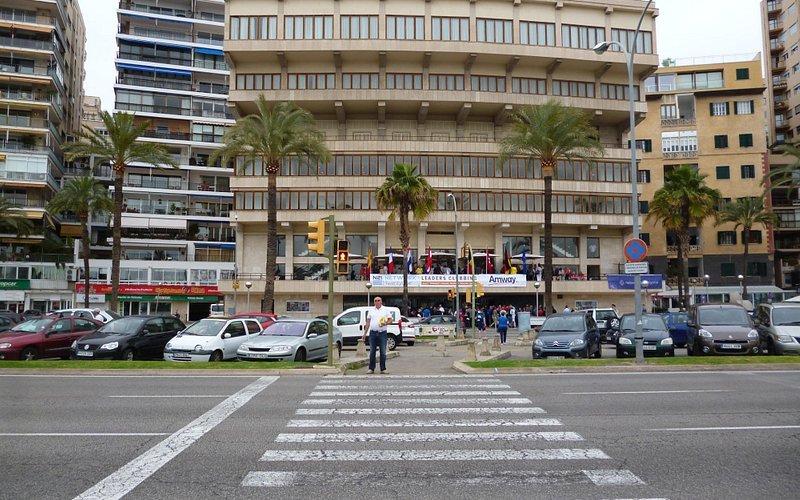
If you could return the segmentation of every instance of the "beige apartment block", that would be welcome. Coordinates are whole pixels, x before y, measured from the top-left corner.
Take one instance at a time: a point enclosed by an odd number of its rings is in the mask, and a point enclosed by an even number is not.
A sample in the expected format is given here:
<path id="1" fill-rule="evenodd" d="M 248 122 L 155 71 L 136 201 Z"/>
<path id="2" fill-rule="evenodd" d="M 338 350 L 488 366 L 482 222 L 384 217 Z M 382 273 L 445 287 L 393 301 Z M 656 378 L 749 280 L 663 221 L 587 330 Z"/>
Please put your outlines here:
<path id="1" fill-rule="evenodd" d="M 519 259 L 524 247 L 529 267 L 536 262 L 532 254 L 543 254 L 543 185 L 540 166 L 517 158 L 501 166 L 497 142 L 508 133 L 513 114 L 524 107 L 554 100 L 589 113 L 605 147 L 605 156 L 587 164 L 560 163 L 554 182 L 555 267 L 585 279 L 554 281 L 554 305 L 558 309 L 587 300 L 632 310 L 632 292 L 610 291 L 604 277 L 621 271 L 623 242 L 632 234 L 630 154 L 627 143 L 629 113 L 626 64 L 621 51 L 597 55 L 591 48 L 605 39 L 629 43 L 645 4 L 639 1 L 449 0 L 389 0 L 299 1 L 228 0 L 225 5 L 225 53 L 231 67 L 231 88 L 228 101 L 239 116 L 254 112 L 257 97 L 263 94 L 269 102 L 293 101 L 313 113 L 334 156 L 330 164 L 309 166 L 289 160 L 279 175 L 279 247 L 275 311 L 285 313 L 293 300 L 309 301 L 308 315 L 325 314 L 327 260 L 307 251 L 307 222 L 334 214 L 337 238 L 349 239 L 351 252 L 362 256 L 401 252 L 398 223 L 376 209 L 374 193 L 397 162 L 413 163 L 439 192 L 438 210 L 424 221 L 412 221 L 410 231 L 414 266 L 423 260 L 430 246 L 435 262 L 454 269 L 454 257 L 466 243 L 476 252 L 488 252 L 496 270 L 501 268 L 504 248 Z M 261 300 L 266 252 L 266 180 L 259 167 L 242 169 L 231 179 L 237 234 L 237 263 L 242 285 L 249 280 L 252 305 Z M 644 18 L 635 63 L 636 89 L 657 67 L 654 5 Z M 352 275 L 336 281 L 336 308 L 366 303 L 367 291 L 360 272 L 366 260 L 355 258 Z M 529 276 L 525 287 L 499 287 L 488 290 L 484 303 L 513 303 L 518 306 L 535 304 L 534 276 Z M 447 287 L 410 288 L 414 306 L 446 301 Z M 402 288 L 373 286 L 391 305 L 399 301 Z M 643 119 L 649 107 L 642 94 L 636 96 L 637 120 Z M 232 281 L 219 281 L 228 303 L 233 300 Z M 457 199 L 458 227 L 454 228 L 454 212 L 448 193 Z M 479 271 L 485 271 L 485 256 L 475 264 Z M 380 271 L 386 259 L 379 259 L 373 271 Z M 240 305 L 244 299 L 243 286 L 236 297 Z"/>

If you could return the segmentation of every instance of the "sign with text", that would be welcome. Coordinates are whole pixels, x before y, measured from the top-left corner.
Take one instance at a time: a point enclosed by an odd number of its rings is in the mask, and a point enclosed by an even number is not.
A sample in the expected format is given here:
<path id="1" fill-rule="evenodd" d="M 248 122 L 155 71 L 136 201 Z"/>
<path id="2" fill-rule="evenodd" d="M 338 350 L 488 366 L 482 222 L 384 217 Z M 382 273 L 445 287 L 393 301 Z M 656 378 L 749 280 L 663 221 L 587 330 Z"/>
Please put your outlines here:
<path id="1" fill-rule="evenodd" d="M 608 277 L 608 288 L 613 290 L 622 289 L 628 289 L 633 290 L 635 287 L 635 277 L 631 275 L 609 274 Z M 644 274 L 640 276 L 642 280 L 647 280 L 649 284 L 648 287 L 649 290 L 661 290 L 663 287 L 663 279 L 662 275 L 652 274 Z"/>
<path id="2" fill-rule="evenodd" d="M 409 274 L 408 279 L 408 288 L 451 288 L 456 286 L 456 274 L 442 275 Z M 526 276 L 522 274 L 478 274 L 475 281 L 487 288 L 509 287 L 526 288 Z M 403 287 L 403 276 L 399 274 L 372 274 L 370 278 L 371 284 L 375 287 Z M 472 275 L 458 275 L 458 284 L 462 292 L 472 285 Z"/>
<path id="3" fill-rule="evenodd" d="M 0 280 L 0 290 L 30 290 L 30 280 Z"/>
<path id="4" fill-rule="evenodd" d="M 647 274 L 649 271 L 649 266 L 647 262 L 628 262 L 624 264 L 624 270 L 625 274 Z"/>
<path id="5" fill-rule="evenodd" d="M 221 295 L 217 286 L 192 286 L 170 285 L 119 285 L 119 294 L 124 295 Z M 111 284 L 90 284 L 90 293 L 97 294 L 111 294 Z M 76 283 L 75 288 L 75 293 L 83 293 L 85 286 L 83 283 Z"/>

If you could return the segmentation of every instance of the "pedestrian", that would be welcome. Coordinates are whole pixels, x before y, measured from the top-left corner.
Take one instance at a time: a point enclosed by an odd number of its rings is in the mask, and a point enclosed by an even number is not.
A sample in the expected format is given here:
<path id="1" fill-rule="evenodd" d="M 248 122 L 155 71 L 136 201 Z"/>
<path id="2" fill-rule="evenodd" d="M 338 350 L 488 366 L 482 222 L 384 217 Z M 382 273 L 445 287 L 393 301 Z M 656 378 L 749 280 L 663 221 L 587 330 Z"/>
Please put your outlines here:
<path id="1" fill-rule="evenodd" d="M 486 329 L 486 321 L 485 314 L 482 308 L 479 308 L 476 313 L 475 318 L 475 325 L 478 331 L 485 337 Z"/>
<path id="2" fill-rule="evenodd" d="M 505 344 L 507 335 L 508 325 L 508 316 L 505 311 L 501 311 L 497 324 L 497 331 L 500 336 L 500 340 L 501 344 Z"/>
<path id="3" fill-rule="evenodd" d="M 177 310 L 173 315 L 176 319 L 180 319 L 180 314 Z"/>
<path id="4" fill-rule="evenodd" d="M 510 307 L 509 314 L 509 319 L 510 327 L 512 328 L 516 328 L 517 318 L 517 312 L 515 306 L 511 305 Z"/>
<path id="5" fill-rule="evenodd" d="M 367 316 L 362 337 L 363 342 L 366 338 L 367 332 L 369 332 L 369 343 L 370 347 L 369 362 L 369 374 L 374 374 L 376 362 L 376 350 L 380 347 L 379 361 L 381 374 L 388 374 L 386 363 L 387 339 L 388 337 L 387 326 L 393 322 L 392 314 L 387 309 L 382 307 L 382 297 L 374 297 L 374 307 L 367 312 Z"/>
<path id="6" fill-rule="evenodd" d="M 422 312 L 423 316 L 423 318 L 430 318 L 431 314 L 431 309 L 426 305 Z"/>
<path id="7" fill-rule="evenodd" d="M 570 313 L 571 311 L 571 309 L 569 305 L 566 305 L 563 311 L 561 312 L 566 313 Z"/>

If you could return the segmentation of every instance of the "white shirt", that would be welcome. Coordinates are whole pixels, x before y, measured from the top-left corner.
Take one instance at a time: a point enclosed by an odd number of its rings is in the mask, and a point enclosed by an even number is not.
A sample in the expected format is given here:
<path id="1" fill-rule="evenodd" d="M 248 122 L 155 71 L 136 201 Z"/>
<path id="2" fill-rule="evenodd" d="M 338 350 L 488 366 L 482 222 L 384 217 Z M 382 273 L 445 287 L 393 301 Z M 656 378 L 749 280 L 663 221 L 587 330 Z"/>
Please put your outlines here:
<path id="1" fill-rule="evenodd" d="M 370 324 L 370 331 L 383 332 L 387 331 L 387 325 L 393 322 L 393 317 L 390 311 L 386 307 L 382 307 L 379 309 L 374 307 L 367 311 L 367 318 Z"/>
<path id="2" fill-rule="evenodd" d="M 568 313 L 572 311 L 571 310 L 569 306 L 567 306 L 567 308 L 566 306 L 562 312 L 564 313 Z"/>

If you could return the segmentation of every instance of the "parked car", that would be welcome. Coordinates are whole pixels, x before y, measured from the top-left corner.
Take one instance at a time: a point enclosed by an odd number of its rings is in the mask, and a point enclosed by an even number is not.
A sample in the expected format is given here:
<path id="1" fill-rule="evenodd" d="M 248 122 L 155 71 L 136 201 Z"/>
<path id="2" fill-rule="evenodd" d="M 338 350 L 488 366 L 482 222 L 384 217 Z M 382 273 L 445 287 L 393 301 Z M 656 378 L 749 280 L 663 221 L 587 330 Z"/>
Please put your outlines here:
<path id="1" fill-rule="evenodd" d="M 6 331 L 10 329 L 17 324 L 11 317 L 7 316 L 0 315 L 0 332 Z"/>
<path id="2" fill-rule="evenodd" d="M 423 336 L 437 336 L 441 334 L 445 336 L 449 336 L 451 332 L 456 335 L 458 328 L 458 320 L 456 316 L 452 315 L 435 315 L 421 320 L 417 326 L 417 334 Z"/>
<path id="3" fill-rule="evenodd" d="M 364 333 L 364 327 L 366 323 L 366 313 L 373 307 L 361 306 L 348 308 L 334 318 L 334 327 L 341 332 L 343 339 L 343 345 L 348 346 L 355 346 Z M 393 321 L 387 327 L 388 336 L 387 339 L 387 347 L 390 351 L 395 349 L 403 340 L 399 327 L 399 323 L 401 315 L 399 308 L 388 306 L 382 306 L 393 316 Z"/>
<path id="4" fill-rule="evenodd" d="M 242 343 L 263 330 L 258 320 L 242 318 L 215 318 L 200 319 L 179 333 L 166 344 L 163 354 L 163 358 L 168 361 L 209 361 L 213 362 L 237 358 L 237 350 Z"/>
<path id="5" fill-rule="evenodd" d="M 613 331 L 618 332 L 619 318 L 615 309 L 611 308 L 592 308 L 580 311 L 591 315 L 597 325 L 597 328 L 603 342 L 615 344 L 616 342 L 616 334 L 610 330 L 617 328 Z"/>
<path id="6" fill-rule="evenodd" d="M 108 310 L 85 308 L 72 308 L 70 309 L 55 310 L 52 314 L 64 317 L 69 316 L 74 316 L 95 319 L 105 323 L 121 318 L 122 316 L 115 312 Z"/>
<path id="7" fill-rule="evenodd" d="M 22 312 L 22 316 L 24 320 L 27 320 L 42 316 L 45 316 L 44 312 L 40 310 L 34 309 L 30 309 Z"/>
<path id="8" fill-rule="evenodd" d="M 247 312 L 243 313 L 239 313 L 231 316 L 231 318 L 256 319 L 261 325 L 262 329 L 265 328 L 278 319 L 277 315 L 271 313 L 253 312 Z"/>
<path id="9" fill-rule="evenodd" d="M 249 338 L 241 344 L 237 352 L 238 358 L 243 361 L 257 361 L 272 360 L 283 361 L 288 360 L 301 361 L 322 360 L 327 359 L 328 339 L 328 325 L 325 320 L 316 319 L 281 319 L 268 327 L 259 335 Z M 343 343 L 342 335 L 339 329 L 334 326 L 333 333 L 333 346 L 340 354 Z"/>
<path id="10" fill-rule="evenodd" d="M 684 312 L 671 312 L 667 313 L 662 313 L 661 315 L 667 325 L 674 344 L 679 347 L 685 347 L 688 328 L 688 313 Z"/>
<path id="11" fill-rule="evenodd" d="M 14 322 L 14 324 L 22 323 L 25 319 L 22 314 L 6 310 L 2 310 L 4 311 L 0 311 L 0 316 L 7 318 Z"/>
<path id="12" fill-rule="evenodd" d="M 30 360 L 41 358 L 59 357 L 67 360 L 70 356 L 70 346 L 77 339 L 100 328 L 104 324 L 94 319 L 66 317 L 48 316 L 25 321 L 0 334 L 0 360 Z"/>
<path id="13" fill-rule="evenodd" d="M 659 314 L 642 314 L 641 318 L 642 322 L 643 356 L 674 356 L 674 343 L 664 320 Z M 618 332 L 616 348 L 616 358 L 622 358 L 636 355 L 635 337 L 636 325 L 636 314 L 626 314 L 621 317 L 619 327 L 614 329 Z"/>
<path id="14" fill-rule="evenodd" d="M 759 334 L 753 327 L 751 318 L 744 307 L 738 304 L 726 303 L 724 304 L 696 304 L 690 309 L 689 314 L 687 336 L 687 353 L 691 355 L 714 354 L 759 354 Z"/>
<path id="15" fill-rule="evenodd" d="M 582 312 L 554 314 L 548 317 L 542 327 L 532 349 L 533 358 L 541 358 L 545 357 L 558 358 L 569 357 L 573 358 L 593 356 L 600 359 L 602 353 L 601 340 L 596 323 L 592 315 Z"/>
<path id="16" fill-rule="evenodd" d="M 82 337 L 72 344 L 72 356 L 77 359 L 113 359 L 132 360 L 149 358 L 154 359 L 163 359 L 163 353 L 166 343 L 185 327 L 184 323 L 180 320 L 171 316 L 138 315 L 123 317 L 107 323 L 91 334 Z"/>
<path id="17" fill-rule="evenodd" d="M 788 354 L 800 354 L 800 302 L 783 302 L 774 304 L 759 304 L 755 310 L 756 328 L 759 334 L 761 352 L 775 355 Z"/>
<path id="18" fill-rule="evenodd" d="M 413 322 L 408 318 L 404 316 L 400 316 L 400 329 L 402 333 L 402 339 L 405 344 L 409 346 L 413 346 L 415 344 L 417 332 L 417 324 Z"/>
<path id="19" fill-rule="evenodd" d="M 453 315 L 437 315 L 422 319 L 419 321 L 419 325 L 444 325 L 446 324 L 451 325 L 455 325 L 457 322 L 457 318 Z"/>

